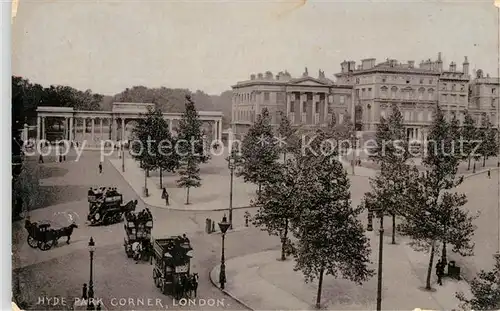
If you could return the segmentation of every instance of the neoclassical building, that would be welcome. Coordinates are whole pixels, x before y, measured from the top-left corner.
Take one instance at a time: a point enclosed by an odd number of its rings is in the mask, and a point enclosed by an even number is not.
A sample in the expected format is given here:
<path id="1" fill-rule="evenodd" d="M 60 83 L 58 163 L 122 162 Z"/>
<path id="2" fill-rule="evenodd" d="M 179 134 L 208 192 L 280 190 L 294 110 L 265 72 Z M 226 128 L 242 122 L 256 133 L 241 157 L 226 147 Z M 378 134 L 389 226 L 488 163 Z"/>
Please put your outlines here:
<path id="1" fill-rule="evenodd" d="M 263 74 L 252 74 L 249 80 L 237 82 L 237 84 L 232 86 L 233 91 L 232 106 L 232 131 L 238 137 L 243 136 L 254 121 L 263 108 L 267 108 L 271 114 L 273 126 L 277 126 L 280 121 L 279 115 L 281 111 L 288 117 L 292 124 L 312 128 L 319 126 L 326 126 L 334 114 L 337 122 L 342 122 L 346 115 L 353 115 L 353 104 L 352 106 L 353 86 L 345 84 L 337 84 L 326 77 L 324 72 L 320 70 L 317 77 L 310 76 L 307 67 L 301 77 L 293 78 L 287 71 L 278 73 L 275 77 L 269 70 Z"/>
<path id="2" fill-rule="evenodd" d="M 44 139 L 48 139 L 47 135 L 46 122 L 46 118 L 56 118 L 60 120 L 62 124 L 56 133 L 48 140 L 63 139 L 81 142 L 85 140 L 88 146 L 99 145 L 101 140 L 110 140 L 115 141 L 131 139 L 131 132 L 133 127 L 137 125 L 137 120 L 141 118 L 148 111 L 148 107 L 154 107 L 153 103 L 132 103 L 114 102 L 111 111 L 86 111 L 76 110 L 66 107 L 57 107 L 41 106 L 37 108 L 37 114 L 36 137 L 37 141 Z M 210 139 L 216 139 L 220 140 L 222 135 L 222 119 L 223 113 L 216 111 L 199 111 L 198 113 L 205 132 Z M 182 117 L 182 113 L 163 113 L 164 119 L 168 120 L 170 131 L 175 132 L 178 122 Z"/>

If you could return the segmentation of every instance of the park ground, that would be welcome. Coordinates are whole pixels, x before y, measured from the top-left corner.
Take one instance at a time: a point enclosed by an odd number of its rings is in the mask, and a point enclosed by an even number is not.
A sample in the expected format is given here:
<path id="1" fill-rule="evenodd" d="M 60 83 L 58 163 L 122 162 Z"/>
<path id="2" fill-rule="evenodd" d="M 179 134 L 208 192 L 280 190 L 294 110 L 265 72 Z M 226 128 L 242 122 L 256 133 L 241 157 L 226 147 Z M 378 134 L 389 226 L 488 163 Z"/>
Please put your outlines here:
<path id="1" fill-rule="evenodd" d="M 135 309 L 132 305 L 111 306 L 111 299 L 124 297 L 161 299 L 163 304 L 172 306 L 172 301 L 153 286 L 151 266 L 147 263 L 136 264 L 125 256 L 123 244 L 124 231 L 121 224 L 102 227 L 89 227 L 85 223 L 88 210 L 87 191 L 89 187 L 108 186 L 118 187 L 125 201 L 139 199 L 138 210 L 149 206 L 153 214 L 154 221 L 153 236 L 158 237 L 187 233 L 195 250 L 192 271 L 200 273 L 200 285 L 198 297 L 208 299 L 223 299 L 226 304 L 211 309 L 238 310 L 247 307 L 254 309 L 309 309 L 315 296 L 314 284 L 304 284 L 299 273 L 293 272 L 293 261 L 276 262 L 279 240 L 256 228 L 245 227 L 243 214 L 248 210 L 252 215 L 256 209 L 247 208 L 256 188 L 236 177 L 234 183 L 234 231 L 228 233 L 225 242 L 228 274 L 227 296 L 211 283 L 210 274 L 215 273 L 220 259 L 221 235 L 204 233 L 206 217 L 217 221 L 228 213 L 229 173 L 223 156 L 214 157 L 211 162 L 202 166 L 202 187 L 191 191 L 191 204 L 185 205 L 185 191 L 175 187 L 176 176 L 169 174 L 163 180 L 172 198 L 168 208 L 161 199 L 158 173 L 152 172 L 147 181 L 151 197 L 142 197 L 144 174 L 131 159 L 125 157 L 125 172 L 121 171 L 121 159 L 115 154 L 103 161 L 103 174 L 98 174 L 99 152 L 87 151 L 77 163 L 71 155 L 66 162 L 57 163 L 50 156 L 39 168 L 44 197 L 37 209 L 30 212 L 32 220 L 49 220 L 56 226 L 63 226 L 75 219 L 78 225 L 69 245 L 62 243 L 47 252 L 31 249 L 26 242 L 27 235 L 20 221 L 13 224 L 13 287 L 19 298 L 33 310 L 50 306 L 35 305 L 42 296 L 78 297 L 83 283 L 88 283 L 89 273 L 88 241 L 91 235 L 96 242 L 94 280 L 96 296 L 103 297 L 108 309 Z M 384 295 L 390 295 L 383 307 L 389 309 L 441 306 L 446 307 L 452 303 L 438 297 L 464 288 L 463 283 L 448 281 L 434 293 L 423 292 L 419 287 L 424 286 L 426 254 L 414 252 L 398 237 L 399 246 L 387 244 L 384 280 Z M 493 171 L 491 180 L 478 170 L 478 174 L 467 179 L 459 190 L 467 193 L 469 200 L 466 207 L 473 211 L 481 211 L 476 234 L 476 256 L 462 259 L 450 253 L 450 258 L 456 260 L 467 276 L 473 276 L 480 268 L 491 268 L 491 256 L 496 250 L 496 209 L 498 198 L 497 173 Z M 373 306 L 374 300 L 373 279 L 361 286 L 338 280 L 326 280 L 323 295 L 324 304 L 330 308 L 354 309 Z M 353 205 L 359 203 L 364 193 L 369 190 L 369 177 L 375 172 L 365 167 L 356 167 L 356 176 L 350 176 Z M 486 168 L 496 166 L 496 160 L 490 159 Z M 207 307 L 189 306 L 184 309 L 207 309 Z M 460 174 L 467 174 L 466 168 L 461 167 Z M 385 231 L 390 235 L 390 225 Z M 366 222 L 365 214 L 361 221 Z M 376 242 L 371 248 L 376 249 Z"/>

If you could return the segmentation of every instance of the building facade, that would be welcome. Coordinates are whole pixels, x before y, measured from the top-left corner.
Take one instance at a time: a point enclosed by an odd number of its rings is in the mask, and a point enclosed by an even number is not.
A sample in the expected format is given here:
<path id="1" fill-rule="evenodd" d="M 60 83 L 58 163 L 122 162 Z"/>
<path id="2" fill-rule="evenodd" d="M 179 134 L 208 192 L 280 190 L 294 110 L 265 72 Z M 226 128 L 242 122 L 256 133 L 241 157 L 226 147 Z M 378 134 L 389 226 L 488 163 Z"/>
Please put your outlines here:
<path id="1" fill-rule="evenodd" d="M 441 53 L 438 53 L 437 59 L 421 61 L 417 67 L 412 60 L 403 63 L 391 58 L 379 63 L 374 58 L 364 59 L 357 66 L 355 61 L 345 61 L 341 63 L 341 72 L 334 75 L 336 80 L 331 80 L 320 70 L 317 78 L 310 77 L 306 69 L 301 78 L 292 78 L 288 72 L 280 72 L 275 78 L 270 71 L 265 74 L 251 75 L 250 80 L 239 82 L 233 86 L 232 127 L 234 133 L 244 134 L 264 107 L 268 108 L 273 118 L 273 124 L 278 124 L 278 111 L 284 111 L 294 125 L 315 126 L 325 126 L 333 115 L 341 122 L 347 114 L 353 120 L 357 131 L 362 131 L 364 138 L 372 138 L 382 117 L 387 117 L 391 112 L 392 103 L 397 104 L 403 116 L 408 138 L 412 139 L 425 140 L 437 105 L 444 111 L 447 119 L 451 120 L 455 115 L 462 125 L 467 110 L 480 127 L 487 116 L 495 128 L 498 123 L 498 111 L 500 87 L 498 78 L 484 77 L 481 69 L 474 73 L 475 78 L 471 79 L 467 57 L 463 59 L 462 68 L 457 68 L 456 62 L 451 62 L 448 68 L 444 68 Z"/>
<path id="2" fill-rule="evenodd" d="M 310 128 L 326 126 L 334 116 L 338 122 L 342 123 L 346 116 L 353 114 L 353 86 L 336 84 L 325 76 L 324 72 L 320 70 L 317 78 L 309 76 L 307 67 L 301 77 L 293 78 L 287 71 L 279 73 L 275 76 L 269 71 L 264 74 L 252 74 L 249 80 L 239 82 L 232 86 L 233 91 L 232 108 L 232 131 L 238 137 L 244 136 L 262 109 L 267 108 L 271 115 L 272 125 L 277 126 L 280 121 L 280 112 L 283 112 L 294 126 L 301 126 Z"/>

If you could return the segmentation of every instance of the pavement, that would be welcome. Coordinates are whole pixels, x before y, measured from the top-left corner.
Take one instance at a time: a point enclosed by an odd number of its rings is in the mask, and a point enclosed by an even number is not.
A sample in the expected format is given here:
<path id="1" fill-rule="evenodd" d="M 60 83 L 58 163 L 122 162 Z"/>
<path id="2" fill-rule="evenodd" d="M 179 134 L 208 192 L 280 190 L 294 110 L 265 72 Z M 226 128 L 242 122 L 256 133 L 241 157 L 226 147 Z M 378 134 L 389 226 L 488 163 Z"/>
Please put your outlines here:
<path id="1" fill-rule="evenodd" d="M 290 258 L 284 262 L 278 260 L 280 253 L 279 249 L 249 255 L 227 260 L 226 265 L 227 282 L 224 292 L 252 310 L 311 310 L 315 309 L 317 282 L 305 283 L 301 271 L 293 271 L 294 265 L 294 260 Z M 443 281 L 443 286 L 437 286 L 433 268 L 432 285 L 434 291 L 424 291 L 429 254 L 416 252 L 404 244 L 394 245 L 390 244 L 390 239 L 386 237 L 384 251 L 383 294 L 382 309 L 387 310 L 412 310 L 416 308 L 435 310 L 450 310 L 456 308 L 459 302 L 455 297 L 455 291 L 462 291 L 469 294 L 468 284 L 464 281 L 458 281 L 447 278 Z M 322 293 L 322 309 L 335 310 L 374 310 L 376 305 L 377 278 L 376 274 L 360 286 L 347 280 L 325 276 Z M 218 265 L 211 271 L 210 275 L 213 283 L 217 286 L 220 266 Z M 374 251 L 372 255 L 372 261 L 371 268 L 376 270 L 378 252 Z M 370 240 L 378 240 L 375 234 L 369 233 Z M 377 246 L 378 242 L 372 242 L 372 247 Z"/>

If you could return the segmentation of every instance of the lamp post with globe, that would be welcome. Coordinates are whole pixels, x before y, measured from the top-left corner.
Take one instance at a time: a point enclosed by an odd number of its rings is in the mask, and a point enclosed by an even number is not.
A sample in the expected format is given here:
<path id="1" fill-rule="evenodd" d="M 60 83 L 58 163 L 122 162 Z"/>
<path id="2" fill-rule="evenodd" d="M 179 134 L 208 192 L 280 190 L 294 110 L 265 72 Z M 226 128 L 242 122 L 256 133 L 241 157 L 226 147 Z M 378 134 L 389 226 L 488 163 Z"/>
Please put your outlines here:
<path id="1" fill-rule="evenodd" d="M 234 171 L 236 167 L 236 163 L 235 156 L 231 155 L 228 160 L 228 167 L 230 171 L 230 184 L 229 205 L 229 217 L 230 229 L 233 229 L 233 181 Z"/>
<path id="2" fill-rule="evenodd" d="M 224 215 L 221 222 L 218 223 L 220 229 L 222 234 L 222 247 L 221 262 L 219 278 L 221 289 L 224 289 L 224 284 L 226 283 L 225 262 L 224 250 L 225 235 L 230 226 L 230 224 L 227 220 L 226 216 Z"/>

